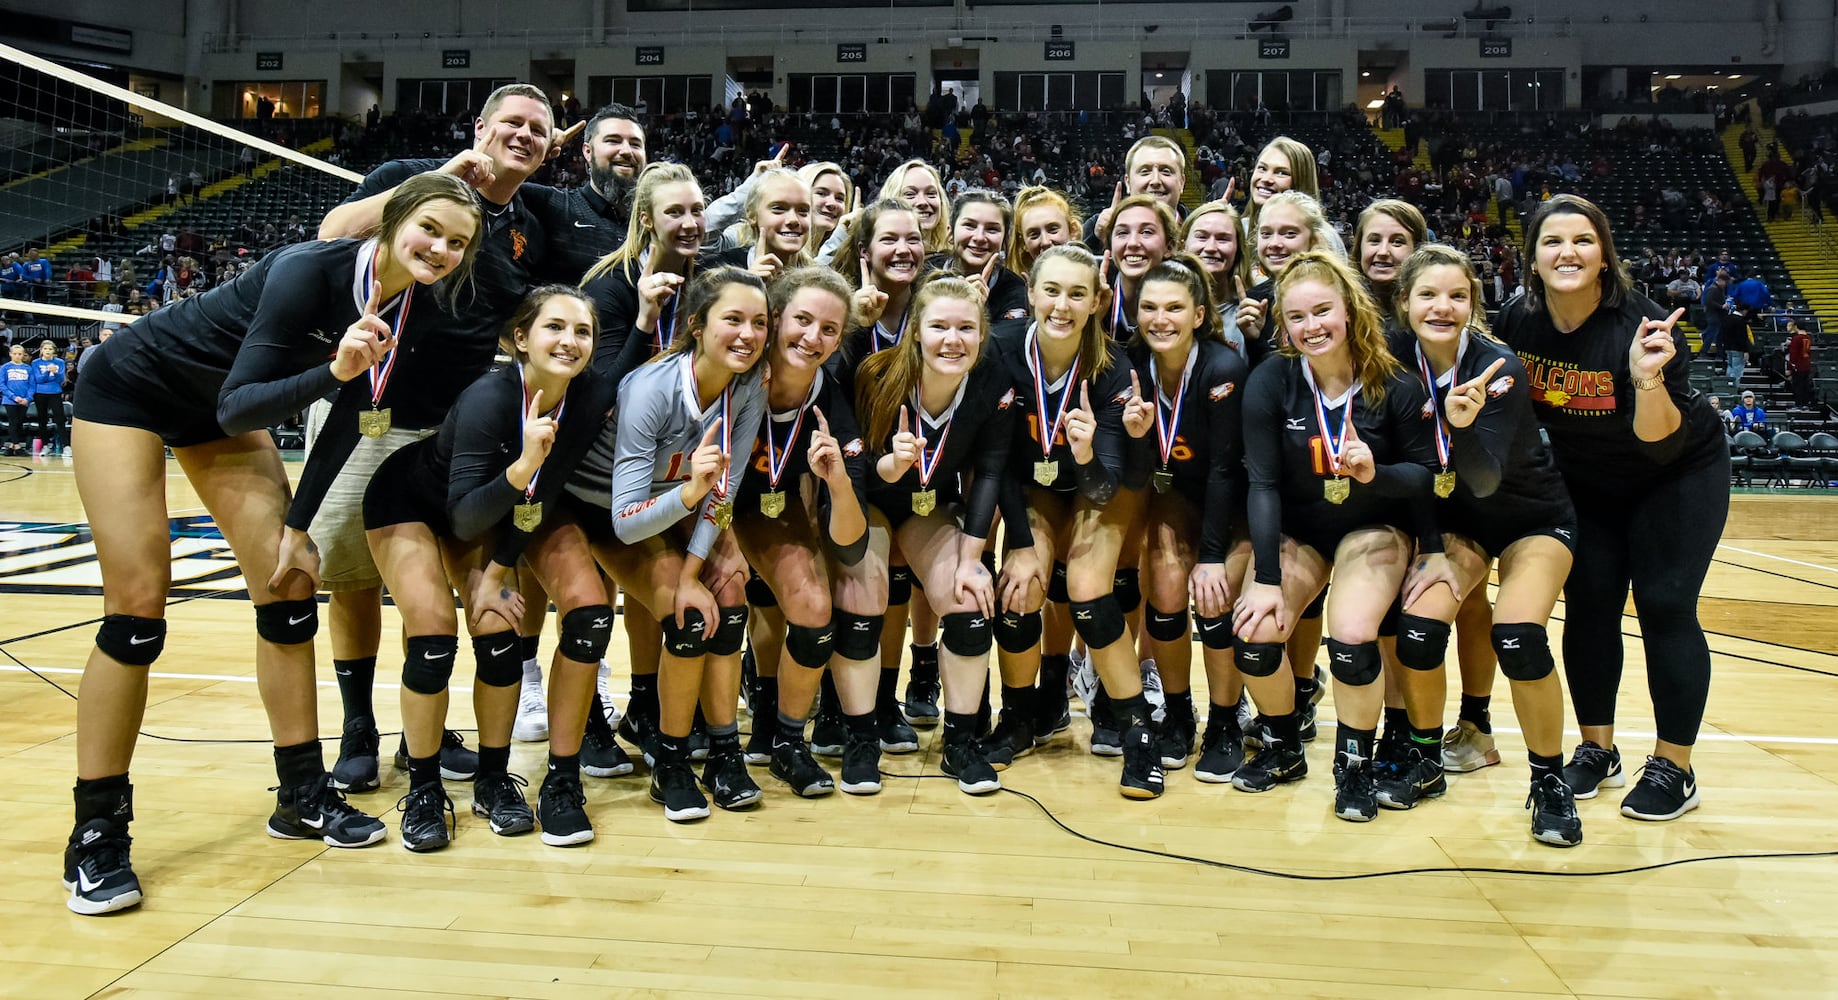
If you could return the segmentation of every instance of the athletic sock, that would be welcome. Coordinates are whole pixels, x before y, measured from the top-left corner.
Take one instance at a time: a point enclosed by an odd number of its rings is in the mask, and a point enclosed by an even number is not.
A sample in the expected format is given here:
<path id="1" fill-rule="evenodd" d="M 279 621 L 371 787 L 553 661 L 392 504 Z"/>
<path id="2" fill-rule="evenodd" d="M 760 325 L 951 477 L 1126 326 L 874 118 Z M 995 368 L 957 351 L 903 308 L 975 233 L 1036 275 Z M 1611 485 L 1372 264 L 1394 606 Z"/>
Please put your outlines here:
<path id="1" fill-rule="evenodd" d="M 1491 728 L 1489 708 L 1491 699 L 1490 695 L 1475 696 L 1462 693 L 1458 718 L 1472 723 L 1482 733 L 1491 735 Z"/>
<path id="2" fill-rule="evenodd" d="M 357 718 L 374 718 L 372 696 L 377 660 L 375 656 L 334 661 L 335 674 L 346 721 Z"/>

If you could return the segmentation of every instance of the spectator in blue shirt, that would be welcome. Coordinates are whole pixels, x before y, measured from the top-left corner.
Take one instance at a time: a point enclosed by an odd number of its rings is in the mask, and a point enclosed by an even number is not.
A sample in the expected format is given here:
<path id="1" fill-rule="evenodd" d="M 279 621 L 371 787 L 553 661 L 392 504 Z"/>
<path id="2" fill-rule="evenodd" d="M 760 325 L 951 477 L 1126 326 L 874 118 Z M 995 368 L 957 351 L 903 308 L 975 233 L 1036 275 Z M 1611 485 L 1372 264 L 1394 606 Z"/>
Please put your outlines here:
<path id="1" fill-rule="evenodd" d="M 1719 252 L 1718 258 L 1707 266 L 1705 279 L 1707 283 L 1720 273 L 1728 273 L 1732 282 L 1741 280 L 1741 274 L 1739 266 L 1734 262 L 1729 251 L 1725 249 Z"/>
<path id="2" fill-rule="evenodd" d="M 1747 309 L 1751 319 L 1772 306 L 1774 302 L 1766 285 L 1759 277 L 1751 277 L 1738 282 L 1731 291 L 1730 296 L 1736 304 Z"/>
<path id="3" fill-rule="evenodd" d="M 1729 411 L 1738 431 L 1745 430 L 1753 431 L 1759 434 L 1765 434 L 1767 430 L 1767 416 L 1764 409 L 1758 404 L 1753 391 L 1743 391 L 1740 404 Z"/>
<path id="4" fill-rule="evenodd" d="M 30 248 L 15 266 L 17 280 L 23 283 L 23 293 L 37 303 L 47 301 L 53 280 L 52 262 L 40 256 L 39 248 Z"/>
<path id="5" fill-rule="evenodd" d="M 66 373 L 66 362 L 58 356 L 55 343 L 48 339 L 41 342 L 39 357 L 32 361 L 34 398 L 41 437 L 45 439 L 45 454 L 56 455 L 63 453 L 62 435 L 64 426 L 63 389 Z"/>
<path id="6" fill-rule="evenodd" d="M 28 407 L 32 404 L 33 390 L 33 369 L 26 363 L 27 357 L 25 346 L 16 344 L 10 347 L 10 362 L 0 366 L 0 403 L 4 403 L 9 419 L 9 435 L 4 454 L 11 456 L 22 456 L 26 454 L 25 422 Z"/>

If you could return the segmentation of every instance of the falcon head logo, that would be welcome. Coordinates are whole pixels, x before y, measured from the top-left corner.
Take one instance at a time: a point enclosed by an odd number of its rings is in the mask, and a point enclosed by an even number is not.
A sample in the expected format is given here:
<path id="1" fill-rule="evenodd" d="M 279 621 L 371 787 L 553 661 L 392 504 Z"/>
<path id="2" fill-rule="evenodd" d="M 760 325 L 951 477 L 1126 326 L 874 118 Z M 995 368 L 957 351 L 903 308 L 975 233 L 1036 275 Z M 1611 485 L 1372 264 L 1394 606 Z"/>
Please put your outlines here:
<path id="1" fill-rule="evenodd" d="M 1226 400 L 1235 390 L 1235 383 L 1230 382 L 1226 382 L 1214 386 L 1210 389 L 1209 394 L 1211 400 L 1216 402 Z"/>
<path id="2" fill-rule="evenodd" d="M 859 437 L 850 440 L 844 447 L 843 450 L 844 455 L 851 458 L 859 456 L 864 451 L 864 441 Z"/>
<path id="3" fill-rule="evenodd" d="M 1514 384 L 1514 378 L 1510 376 L 1500 376 L 1487 386 L 1487 395 L 1491 398 L 1498 398 L 1508 392 Z"/>
<path id="4" fill-rule="evenodd" d="M 1016 391 L 1012 388 L 1005 392 L 998 402 L 998 409 L 1006 409 L 1012 406 L 1015 401 L 1016 395 Z"/>

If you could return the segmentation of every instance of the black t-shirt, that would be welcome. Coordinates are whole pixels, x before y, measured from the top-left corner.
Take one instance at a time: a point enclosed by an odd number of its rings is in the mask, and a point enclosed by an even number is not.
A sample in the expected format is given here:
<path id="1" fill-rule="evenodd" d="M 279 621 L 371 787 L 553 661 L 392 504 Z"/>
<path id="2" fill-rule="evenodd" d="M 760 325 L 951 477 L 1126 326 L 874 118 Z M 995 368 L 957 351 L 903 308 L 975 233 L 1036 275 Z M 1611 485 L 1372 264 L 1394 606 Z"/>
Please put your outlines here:
<path id="1" fill-rule="evenodd" d="M 1245 492 L 1243 405 L 1249 370 L 1244 360 L 1230 346 L 1215 340 L 1198 341 L 1180 401 L 1176 432 L 1165 466 L 1159 449 L 1163 423 L 1174 418 L 1174 400 L 1161 399 L 1152 352 L 1140 345 L 1130 352 L 1144 394 L 1153 394 L 1159 410 L 1158 422 L 1145 439 L 1152 470 L 1166 469 L 1172 476 L 1172 488 L 1193 503 L 1200 516 L 1201 536 L 1197 552 L 1199 563 L 1223 562 L 1232 541 L 1234 513 L 1243 505 Z"/>
<path id="2" fill-rule="evenodd" d="M 1527 369 L 1533 409 L 1549 435 L 1554 454 L 1573 495 L 1585 491 L 1627 496 L 1671 475 L 1715 460 L 1725 448 L 1720 422 L 1705 397 L 1689 384 L 1690 349 L 1681 330 L 1674 328 L 1675 355 L 1664 369 L 1665 388 L 1681 415 L 1681 425 L 1673 434 L 1658 442 L 1643 442 L 1634 434 L 1635 392 L 1630 382 L 1628 353 L 1642 318 L 1664 319 L 1671 313 L 1635 292 L 1619 308 L 1599 307 L 1579 328 L 1567 334 L 1556 330 L 1547 312 L 1532 313 L 1521 294 L 1503 306 L 1497 328 L 1500 338 L 1515 351 Z"/>
<path id="3" fill-rule="evenodd" d="M 595 304 L 600 330 L 591 364 L 595 373 L 617 384 L 624 376 L 660 353 L 685 331 L 677 316 L 689 278 L 693 278 L 700 264 L 692 265 L 684 284 L 662 305 L 656 331 L 635 330 L 640 304 L 636 283 L 643 273 L 644 264 L 637 260 L 613 266 L 582 285 L 583 291 Z"/>
<path id="4" fill-rule="evenodd" d="M 540 185 L 526 184 L 520 191 L 530 212 L 540 220 L 549 240 L 535 275 L 539 280 L 579 286 L 586 273 L 601 257 L 616 250 L 626 238 L 629 222 L 629 206 L 610 202 L 588 183 L 565 191 Z"/>
<path id="5" fill-rule="evenodd" d="M 1302 539 L 1339 536 L 1361 527 L 1386 524 L 1413 531 L 1422 552 L 1440 552 L 1443 544 L 1435 520 L 1431 469 L 1437 462 L 1422 381 L 1401 369 L 1386 379 L 1384 400 L 1374 405 L 1362 390 L 1354 395 L 1352 417 L 1358 435 L 1370 448 L 1378 470 L 1373 482 L 1362 484 L 1347 476 L 1349 495 L 1339 505 L 1326 500 L 1324 484 L 1332 477 L 1313 391 L 1302 373 L 1303 358 L 1275 354 L 1250 374 L 1243 415 L 1246 472 L 1249 486 L 1247 507 L 1259 583 L 1281 583 L 1280 543 L 1283 533 Z M 1341 436 L 1342 405 L 1327 408 L 1327 435 Z"/>

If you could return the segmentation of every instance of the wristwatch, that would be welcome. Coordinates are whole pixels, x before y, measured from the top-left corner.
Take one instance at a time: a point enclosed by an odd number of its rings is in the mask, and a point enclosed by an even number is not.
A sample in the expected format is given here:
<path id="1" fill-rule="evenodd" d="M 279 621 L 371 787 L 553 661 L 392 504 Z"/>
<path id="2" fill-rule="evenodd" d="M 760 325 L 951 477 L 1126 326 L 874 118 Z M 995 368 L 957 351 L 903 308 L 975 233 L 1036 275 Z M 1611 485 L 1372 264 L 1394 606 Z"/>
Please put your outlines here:
<path id="1" fill-rule="evenodd" d="M 1643 379 L 1636 376 L 1630 376 L 1630 383 L 1636 390 L 1645 391 L 1656 389 L 1664 386 L 1664 376 L 1662 372 L 1649 379 Z"/>

